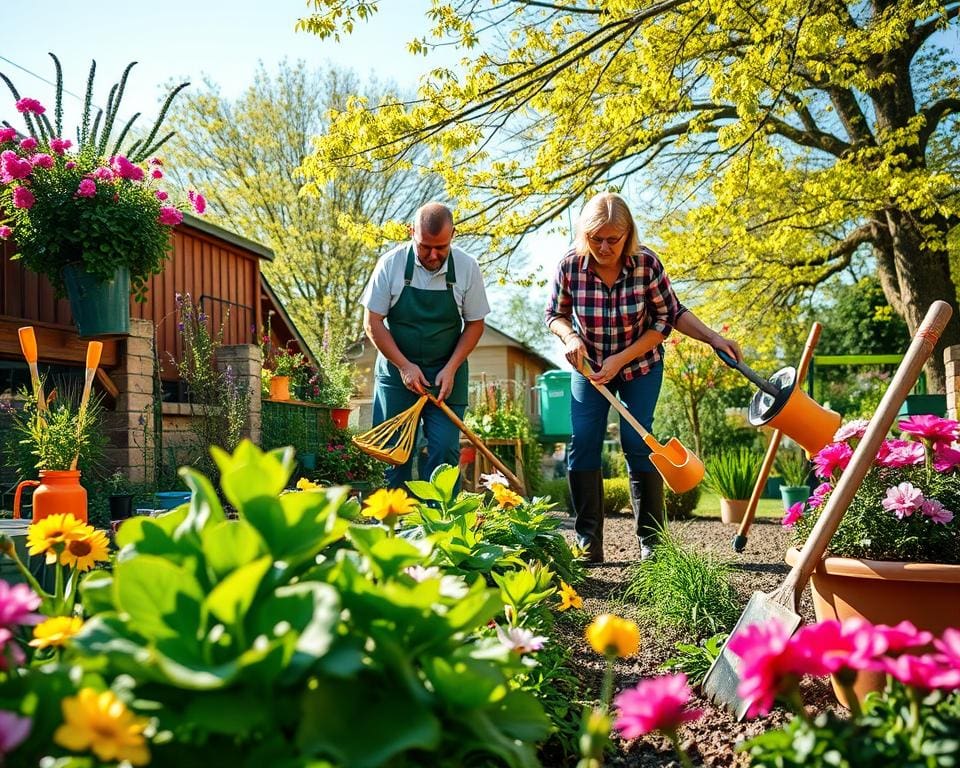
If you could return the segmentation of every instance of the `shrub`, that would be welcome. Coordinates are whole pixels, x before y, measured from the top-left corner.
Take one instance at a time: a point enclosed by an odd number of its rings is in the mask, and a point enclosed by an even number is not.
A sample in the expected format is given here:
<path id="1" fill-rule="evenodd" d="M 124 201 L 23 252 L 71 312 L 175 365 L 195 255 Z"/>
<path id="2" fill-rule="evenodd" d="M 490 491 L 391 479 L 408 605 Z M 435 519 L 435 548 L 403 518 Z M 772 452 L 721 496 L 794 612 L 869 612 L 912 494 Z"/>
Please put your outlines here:
<path id="1" fill-rule="evenodd" d="M 617 450 L 610 451 L 604 450 L 601 455 L 601 462 L 602 476 L 606 479 L 627 477 L 629 473 L 625 456 L 621 451 Z"/>
<path id="2" fill-rule="evenodd" d="M 617 477 L 603 480 L 604 496 L 603 503 L 604 515 L 610 515 L 619 513 L 625 508 L 630 506 L 630 497 L 629 480 L 626 478 Z"/>
<path id="3" fill-rule="evenodd" d="M 674 492 L 668 487 L 664 487 L 666 515 L 668 520 L 681 520 L 691 518 L 701 498 L 701 488 L 699 485 L 683 493 L 678 494 Z"/>
<path id="4" fill-rule="evenodd" d="M 542 495 L 549 498 L 556 503 L 558 508 L 572 513 L 572 503 L 570 497 L 568 481 L 566 478 L 558 478 L 543 481 Z"/>
<path id="5" fill-rule="evenodd" d="M 707 460 L 704 485 L 722 498 L 734 500 L 749 499 L 760 470 L 762 456 L 747 448 L 742 448 L 721 452 Z"/>
<path id="6" fill-rule="evenodd" d="M 782 478 L 784 486 L 800 487 L 806 485 L 810 472 L 810 464 L 802 451 L 785 451 L 776 456 L 775 467 Z"/>

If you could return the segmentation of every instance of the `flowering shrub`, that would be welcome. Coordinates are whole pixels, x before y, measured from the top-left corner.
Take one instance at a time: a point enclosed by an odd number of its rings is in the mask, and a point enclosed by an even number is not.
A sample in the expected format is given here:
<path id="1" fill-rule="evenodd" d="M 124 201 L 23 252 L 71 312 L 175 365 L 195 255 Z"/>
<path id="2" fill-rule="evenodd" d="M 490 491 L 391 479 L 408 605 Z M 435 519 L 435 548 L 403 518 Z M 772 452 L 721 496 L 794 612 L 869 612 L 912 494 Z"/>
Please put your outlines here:
<path id="1" fill-rule="evenodd" d="M 918 415 L 898 422 L 901 437 L 884 440 L 873 464 L 844 515 L 828 547 L 828 554 L 857 558 L 927 562 L 960 563 L 960 524 L 955 514 L 960 508 L 960 451 L 955 445 L 960 429 L 958 422 L 929 415 Z M 856 421 L 842 426 L 835 436 L 835 442 L 824 447 L 813 459 L 815 473 L 822 481 L 808 501 L 793 506 L 784 517 L 783 524 L 794 527 L 798 543 L 805 540 L 867 427 L 867 421 Z"/>
<path id="2" fill-rule="evenodd" d="M 360 483 L 382 484 L 384 476 L 384 464 L 363 451 L 352 442 L 352 433 L 345 429 L 332 428 L 320 435 L 316 450 L 316 469 L 310 472 L 311 477 L 323 485 L 349 485 Z"/>
<path id="3" fill-rule="evenodd" d="M 119 267 L 129 268 L 132 290 L 138 301 L 144 301 L 148 276 L 160 273 L 170 248 L 170 229 L 181 222 L 186 206 L 201 214 L 206 204 L 203 197 L 191 190 L 188 203 L 173 203 L 161 185 L 165 173 L 162 161 L 153 155 L 172 134 L 157 137 L 171 100 L 187 83 L 175 88 L 168 96 L 152 129 L 142 138 L 122 148 L 136 116 L 123 127 L 117 136 L 111 136 L 131 63 L 125 70 L 114 99 L 113 91 L 106 114 L 90 123 L 94 108 L 92 104 L 93 67 L 90 75 L 77 147 L 63 136 L 61 123 L 62 79 L 58 78 L 54 123 L 49 120 L 46 109 L 37 99 L 21 98 L 11 82 L 6 80 L 25 123 L 27 135 L 23 138 L 10 126 L 0 128 L 0 209 L 7 215 L 0 229 L 0 239 L 16 238 L 18 258 L 33 272 L 46 275 L 59 295 L 64 293 L 63 266 L 73 264 L 102 281 L 110 280 Z"/>

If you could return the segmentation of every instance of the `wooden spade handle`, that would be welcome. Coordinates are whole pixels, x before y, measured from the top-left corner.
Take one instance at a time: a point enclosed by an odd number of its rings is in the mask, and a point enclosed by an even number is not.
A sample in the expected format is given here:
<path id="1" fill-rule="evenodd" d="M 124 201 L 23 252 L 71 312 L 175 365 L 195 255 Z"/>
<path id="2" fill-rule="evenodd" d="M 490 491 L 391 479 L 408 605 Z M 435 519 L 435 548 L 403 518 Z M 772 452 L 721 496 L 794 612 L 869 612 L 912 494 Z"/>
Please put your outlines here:
<path id="1" fill-rule="evenodd" d="M 85 371 L 85 382 L 78 414 L 77 429 L 79 438 L 81 434 L 93 381 L 102 353 L 103 343 L 99 341 L 89 341 L 87 349 Z M 79 450 L 71 462 L 70 469 L 76 470 L 79 458 Z"/>
<path id="2" fill-rule="evenodd" d="M 929 308 L 891 382 L 855 451 L 802 549 L 798 559 L 780 588 L 771 594 L 772 598 L 789 605 L 796 611 L 799 604 L 800 595 L 838 526 L 844 513 L 857 492 L 902 404 L 915 383 L 924 365 L 931 354 L 953 312 L 949 304 L 937 300 Z"/>
<path id="3" fill-rule="evenodd" d="M 469 428 L 445 402 L 438 400 L 431 392 L 426 392 L 425 396 L 436 406 L 445 413 L 448 417 L 475 446 L 510 482 L 519 493 L 525 493 L 525 488 L 519 480 L 489 449 L 476 434 L 472 432 Z M 518 455 L 517 462 L 521 461 L 522 457 Z"/>
<path id="4" fill-rule="evenodd" d="M 592 372 L 586 360 L 581 360 L 580 371 L 608 401 L 625 421 L 635 430 L 652 450 L 662 452 L 663 447 L 640 423 L 617 397 L 613 395 L 605 385 L 597 383 L 588 378 Z"/>

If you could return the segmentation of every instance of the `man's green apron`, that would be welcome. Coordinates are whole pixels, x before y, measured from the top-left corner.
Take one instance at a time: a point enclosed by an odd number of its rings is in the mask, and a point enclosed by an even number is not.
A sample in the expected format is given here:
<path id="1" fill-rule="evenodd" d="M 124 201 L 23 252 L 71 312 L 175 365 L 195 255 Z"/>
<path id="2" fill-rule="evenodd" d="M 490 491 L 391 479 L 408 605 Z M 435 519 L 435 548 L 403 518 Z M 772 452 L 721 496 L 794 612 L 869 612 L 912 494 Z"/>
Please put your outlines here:
<path id="1" fill-rule="evenodd" d="M 448 362 L 462 334 L 463 322 L 453 291 L 456 282 L 455 265 L 452 252 L 447 258 L 446 289 L 442 291 L 413 288 L 411 284 L 413 276 L 415 255 L 412 245 L 408 251 L 404 277 L 404 286 L 397 301 L 390 309 L 386 317 L 389 330 L 398 347 L 407 359 L 420 367 L 427 381 L 433 384 L 438 373 Z M 379 353 L 375 369 L 376 382 L 384 397 L 386 418 L 390 418 L 410 406 L 417 396 L 404 386 L 399 369 Z M 452 390 L 445 401 L 451 405 L 466 405 L 468 401 L 468 366 L 465 360 L 457 369 Z"/>

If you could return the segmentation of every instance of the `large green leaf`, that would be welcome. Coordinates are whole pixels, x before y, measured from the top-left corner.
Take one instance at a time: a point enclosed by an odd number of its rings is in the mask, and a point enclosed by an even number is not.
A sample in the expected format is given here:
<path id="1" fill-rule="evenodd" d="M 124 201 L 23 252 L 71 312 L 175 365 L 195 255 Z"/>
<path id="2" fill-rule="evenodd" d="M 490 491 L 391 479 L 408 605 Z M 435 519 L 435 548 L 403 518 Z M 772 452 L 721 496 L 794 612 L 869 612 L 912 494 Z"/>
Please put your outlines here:
<path id="1" fill-rule="evenodd" d="M 195 576 L 185 568 L 176 565 L 163 558 L 151 555 L 139 555 L 133 558 L 118 562 L 115 569 L 114 590 L 114 602 L 120 611 L 129 615 L 132 628 L 147 639 L 181 636 L 195 640 L 199 629 L 201 614 L 200 607 L 204 598 L 203 592 Z"/>
<path id="2" fill-rule="evenodd" d="M 260 605 L 251 625 L 258 634 L 272 636 L 284 632 L 292 632 L 297 635 L 296 652 L 312 658 L 321 657 L 328 651 L 333 641 L 340 613 L 340 602 L 338 593 L 331 585 L 315 582 L 302 582 L 280 587 Z"/>
<path id="3" fill-rule="evenodd" d="M 259 497 L 267 497 L 276 498 L 283 490 L 293 470 L 293 450 L 288 448 L 281 451 L 263 452 L 248 440 L 243 440 L 232 455 L 215 446 L 211 447 L 211 452 L 221 472 L 221 486 L 227 498 L 233 506 L 246 513 L 248 504 Z"/>
<path id="4" fill-rule="evenodd" d="M 423 660 L 424 672 L 428 677 L 436 693 L 451 709 L 475 709 L 484 708 L 503 698 L 508 690 L 508 682 L 499 665 L 490 661 L 470 658 L 454 659 L 437 657 Z"/>
<path id="5" fill-rule="evenodd" d="M 541 705 L 534 695 L 526 691 L 512 690 L 488 712 L 492 722 L 511 738 L 530 743 L 541 742 L 549 736 L 551 728 L 550 721 Z"/>
<path id="6" fill-rule="evenodd" d="M 225 516 L 218 496 L 209 479 L 194 469 L 187 467 L 183 467 L 178 471 L 180 476 L 192 491 L 191 499 L 188 509 L 188 513 L 184 521 L 175 532 L 175 539 L 187 535 L 199 535 L 208 524 L 215 524 L 225 520 Z"/>
<path id="7" fill-rule="evenodd" d="M 205 528 L 201 535 L 202 549 L 207 565 L 216 581 L 232 571 L 264 554 L 266 550 L 265 542 L 254 528 L 245 519 L 235 521 L 225 521 Z"/>
<path id="8" fill-rule="evenodd" d="M 205 605 L 212 614 L 229 626 L 237 626 L 242 624 L 246 613 L 254 599 L 265 575 L 273 563 L 272 557 L 264 556 L 232 572 L 215 587 L 206 598 Z"/>
<path id="9" fill-rule="evenodd" d="M 430 479 L 431 484 L 440 492 L 444 505 L 448 504 L 453 501 L 455 487 L 459 477 L 459 468 L 446 464 L 440 464 L 433 472 Z"/>
<path id="10" fill-rule="evenodd" d="M 426 481 L 418 480 L 414 481 L 413 480 L 405 482 L 411 492 L 420 499 L 432 501 L 443 502 L 443 497 L 441 492 L 430 483 Z"/>
<path id="11" fill-rule="evenodd" d="M 90 617 L 102 612 L 110 611 L 114 608 L 113 601 L 113 574 L 104 570 L 95 570 L 85 576 L 80 582 L 79 591 L 83 606 L 85 615 Z"/>

